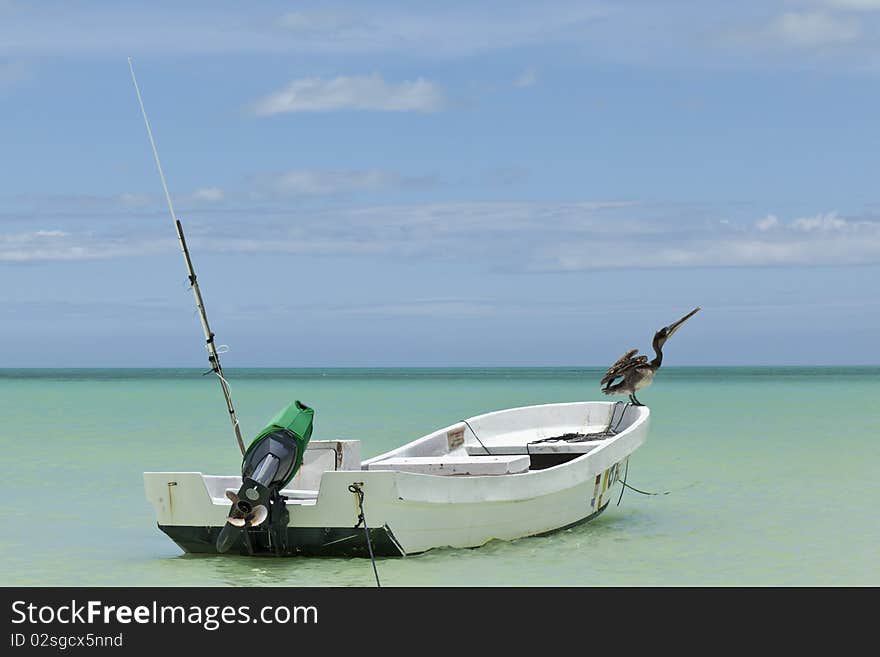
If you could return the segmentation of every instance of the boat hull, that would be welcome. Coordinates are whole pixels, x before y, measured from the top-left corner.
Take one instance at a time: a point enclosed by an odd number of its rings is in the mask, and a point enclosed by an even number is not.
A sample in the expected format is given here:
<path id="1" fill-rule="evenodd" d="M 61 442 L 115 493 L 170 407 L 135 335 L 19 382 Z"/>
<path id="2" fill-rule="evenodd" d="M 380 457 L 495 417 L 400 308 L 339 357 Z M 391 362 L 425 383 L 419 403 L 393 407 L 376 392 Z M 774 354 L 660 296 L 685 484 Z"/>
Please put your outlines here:
<path id="1" fill-rule="evenodd" d="M 241 536 L 226 553 L 244 556 L 280 556 L 369 557 L 371 548 L 376 557 L 399 557 L 407 554 L 388 526 L 370 529 L 370 542 L 369 547 L 363 528 L 341 527 L 332 528 L 288 527 L 286 550 L 276 552 L 263 535 L 250 536 L 251 546 L 250 550 Z M 222 527 L 171 526 L 158 525 L 160 529 L 174 541 L 184 552 L 194 554 L 217 554 L 216 541 Z M 606 501 L 597 511 L 568 526 L 537 534 L 542 536 L 583 524 L 599 516 L 610 504 Z"/>

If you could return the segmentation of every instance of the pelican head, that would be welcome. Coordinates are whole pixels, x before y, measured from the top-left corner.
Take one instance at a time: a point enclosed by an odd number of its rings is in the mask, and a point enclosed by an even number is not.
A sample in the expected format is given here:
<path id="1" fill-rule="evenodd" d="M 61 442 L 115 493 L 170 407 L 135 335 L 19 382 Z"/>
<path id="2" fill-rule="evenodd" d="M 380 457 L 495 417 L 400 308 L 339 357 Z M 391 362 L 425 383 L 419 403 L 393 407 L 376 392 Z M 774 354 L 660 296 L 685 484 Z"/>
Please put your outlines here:
<path id="1" fill-rule="evenodd" d="M 697 307 L 675 322 L 662 328 L 656 332 L 653 341 L 655 349 L 662 349 L 662 347 L 665 343 L 683 324 L 687 320 L 699 311 L 701 307 Z"/>

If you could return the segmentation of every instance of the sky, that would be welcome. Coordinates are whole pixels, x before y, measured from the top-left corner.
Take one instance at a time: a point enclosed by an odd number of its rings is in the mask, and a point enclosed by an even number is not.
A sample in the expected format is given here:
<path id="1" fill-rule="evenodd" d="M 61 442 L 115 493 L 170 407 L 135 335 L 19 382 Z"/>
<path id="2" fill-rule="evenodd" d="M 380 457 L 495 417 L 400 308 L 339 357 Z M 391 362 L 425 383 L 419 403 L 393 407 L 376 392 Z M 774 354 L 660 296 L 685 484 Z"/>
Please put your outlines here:
<path id="1" fill-rule="evenodd" d="M 875 346 L 880 329 L 880 0 L 525 2 L 28 2 L 0 0 L 0 367 L 199 367 L 206 363 L 203 338 L 126 59 L 131 56 L 177 214 L 183 223 L 213 330 L 228 350 L 224 367 L 475 366 L 606 366 L 631 347 L 650 353 L 652 333 L 697 306 L 703 309 L 666 344 L 664 365 L 847 365 L 880 363 Z"/>

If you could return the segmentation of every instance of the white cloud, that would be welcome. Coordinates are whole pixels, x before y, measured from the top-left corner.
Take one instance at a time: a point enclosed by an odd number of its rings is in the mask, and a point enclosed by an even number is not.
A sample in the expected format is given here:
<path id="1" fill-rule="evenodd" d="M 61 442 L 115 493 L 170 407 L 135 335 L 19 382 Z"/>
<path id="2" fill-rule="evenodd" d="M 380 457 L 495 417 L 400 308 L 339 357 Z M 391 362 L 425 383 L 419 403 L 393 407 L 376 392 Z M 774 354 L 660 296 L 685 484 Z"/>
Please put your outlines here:
<path id="1" fill-rule="evenodd" d="M 806 232 L 817 231 L 830 231 L 847 229 L 854 226 L 843 219 L 838 217 L 836 212 L 832 212 L 825 214 L 819 214 L 812 217 L 799 218 L 794 220 L 791 225 L 793 229 Z"/>
<path id="2" fill-rule="evenodd" d="M 821 11 L 810 11 L 808 12 L 788 12 L 779 17 L 771 24 L 768 34 L 770 38 L 777 39 L 786 45 L 806 48 L 839 45 L 858 41 L 861 36 L 861 29 L 859 23 L 853 19 L 846 19 Z"/>
<path id="3" fill-rule="evenodd" d="M 258 186 L 267 190 L 272 194 L 282 196 L 318 196 L 360 191 L 373 191 L 398 186 L 404 183 L 404 179 L 399 175 L 379 170 L 345 171 L 328 171 L 301 169 L 277 174 L 255 177 Z"/>
<path id="4" fill-rule="evenodd" d="M 551 43 L 567 42 L 576 43 L 583 39 L 585 31 L 598 20 L 607 17 L 611 10 L 599 3 L 550 2 L 539 5 L 519 7 L 508 11 L 480 7 L 477 3 L 463 8 L 443 6 L 433 10 L 429 7 L 411 11 L 399 8 L 385 10 L 372 8 L 368 11 L 357 9 L 329 12 L 289 12 L 275 22 L 297 37 L 295 41 L 287 40 L 291 47 L 312 52 L 343 53 L 365 53 L 402 52 L 440 57 L 468 56 L 484 52 Z"/>
<path id="5" fill-rule="evenodd" d="M 543 48 L 565 48 L 563 55 L 584 64 L 597 58 L 629 65 L 708 67 L 729 66 L 732 58 L 747 65 L 764 65 L 767 43 L 793 50 L 797 55 L 779 60 L 801 69 L 807 49 L 858 42 L 862 50 L 843 63 L 858 69 L 872 68 L 880 51 L 876 37 L 878 26 L 868 14 L 878 6 L 877 0 L 789 0 L 784 4 L 799 10 L 773 20 L 775 3 L 716 3 L 695 8 L 688 3 L 621 3 L 551 0 L 502 8 L 495 3 L 472 3 L 462 6 L 376 6 L 353 2 L 334 3 L 334 10 L 296 10 L 283 13 L 270 6 L 213 5 L 210 14 L 182 2 L 172 21 L 149 6 L 135 7 L 114 3 L 91 7 L 57 4 L 49 18 L 38 8 L 19 3 L 7 21 L 0 20 L 0 55 L 33 60 L 45 56 L 93 56 L 281 53 L 357 57 L 362 66 L 369 56 L 400 56 L 430 60 L 471 57 L 487 53 Z"/>
<path id="6" fill-rule="evenodd" d="M 833 212 L 798 218 L 784 222 L 772 215 L 746 224 L 732 220 L 726 223 L 671 217 L 664 211 L 659 218 L 651 218 L 653 207 L 625 203 L 454 203 L 405 206 L 378 206 L 336 210 L 288 219 L 272 220 L 274 235 L 249 225 L 250 239 L 225 241 L 222 249 L 255 251 L 306 252 L 319 255 L 384 255 L 402 258 L 478 261 L 488 266 L 537 271 L 576 271 L 596 269 L 730 266 L 847 265 L 880 262 L 880 222 L 845 220 Z M 222 248 L 217 242 L 210 248 Z"/>
<path id="7" fill-rule="evenodd" d="M 342 110 L 401 111 L 433 112 L 440 109 L 444 101 L 442 90 L 435 84 L 420 78 L 416 80 L 397 83 L 387 83 L 378 73 L 370 76 L 342 76 L 327 80 L 319 78 L 308 78 L 295 80 L 282 89 L 255 102 L 250 109 L 258 116 L 267 116 L 290 112 L 312 112 Z"/>
<path id="8" fill-rule="evenodd" d="M 196 189 L 192 192 L 179 194 L 172 194 L 173 203 L 193 204 L 218 203 L 225 200 L 225 193 L 220 187 L 205 187 Z M 164 197 L 154 194 L 135 192 L 126 192 L 119 195 L 114 199 L 117 203 L 128 209 L 144 209 L 165 202 Z M 85 197 L 81 199 L 92 205 L 97 205 L 103 200 L 98 197 Z"/>
<path id="9" fill-rule="evenodd" d="M 209 187 L 205 188 L 200 188 L 194 191 L 190 196 L 190 200 L 198 202 L 205 202 L 214 203 L 223 201 L 225 196 L 223 190 L 217 187 Z"/>
<path id="10" fill-rule="evenodd" d="M 494 317 L 498 315 L 498 303 L 494 301 L 466 299 L 418 299 L 409 301 L 385 304 L 349 305 L 339 309 L 339 313 L 349 316 L 362 317 L 418 317 L 459 318 Z M 533 306 L 528 308 L 533 313 Z"/>
<path id="11" fill-rule="evenodd" d="M 151 194 L 126 192 L 118 195 L 118 200 L 123 206 L 135 208 L 139 208 L 148 206 L 155 202 L 154 198 Z"/>
<path id="12" fill-rule="evenodd" d="M 0 233 L 0 262 L 28 262 L 74 260 L 86 260 L 122 257 L 156 251 L 161 245 L 155 242 L 148 242 L 139 237 L 130 241 L 116 238 L 96 237 L 89 233 L 83 232 L 73 233 L 56 229 L 14 233 Z"/>
<path id="13" fill-rule="evenodd" d="M 726 239 L 722 241 L 693 241 L 686 245 L 660 245 L 656 248 L 647 249 L 637 259 L 622 261 L 609 255 L 606 248 L 599 252 L 590 249 L 591 245 L 586 243 L 574 243 L 562 246 L 556 251 L 548 251 L 535 269 L 553 271 L 579 271 L 595 269 L 612 269 L 637 266 L 642 268 L 737 267 L 848 265 L 880 263 L 880 234 L 875 233 L 871 240 L 843 239 L 824 241 L 810 239 L 774 241 L 751 238 Z"/>
<path id="14" fill-rule="evenodd" d="M 521 88 L 532 86 L 538 82 L 538 73 L 536 67 L 529 67 L 522 72 L 522 74 L 514 81 L 514 86 Z"/>
<path id="15" fill-rule="evenodd" d="M 0 245 L 16 245 L 38 243 L 46 243 L 53 238 L 64 237 L 70 235 L 67 232 L 55 229 L 48 230 L 44 229 L 28 232 L 0 234 Z"/>
<path id="16" fill-rule="evenodd" d="M 873 264 L 880 262 L 880 221 L 852 221 L 841 218 L 835 211 L 783 222 L 771 214 L 753 223 L 758 232 L 740 229 L 736 225 L 724 226 L 715 234 L 701 234 L 695 231 L 676 235 L 676 241 L 657 240 L 647 235 L 635 238 L 634 249 L 639 251 L 637 266 L 644 267 L 790 266 Z M 597 268 L 613 268 L 627 265 L 616 255 L 620 246 L 611 242 L 586 242 L 576 240 L 546 247 L 538 267 L 551 270 L 574 271 Z M 630 267 L 637 261 L 629 261 Z"/>
<path id="17" fill-rule="evenodd" d="M 767 231 L 772 229 L 779 225 L 779 219 L 774 215 L 771 214 L 756 222 L 756 227 L 761 231 Z"/>
<path id="18" fill-rule="evenodd" d="M 728 207 L 721 216 L 728 221 L 722 224 L 715 210 L 694 211 L 693 206 L 621 202 L 540 203 L 536 202 L 476 202 L 307 208 L 297 203 L 285 206 L 279 196 L 276 206 L 261 208 L 230 207 L 222 214 L 194 209 L 188 212 L 188 242 L 196 252 L 215 252 L 308 254 L 320 257 L 375 257 L 458 263 L 520 271 L 584 271 L 598 269 L 851 265 L 880 263 L 880 220 L 870 217 L 846 217 L 832 211 L 783 219 L 768 213 L 760 219 L 732 216 Z M 174 251 L 176 246 L 163 221 L 144 221 L 139 217 L 122 226 L 117 222 L 93 222 L 94 210 L 83 208 L 79 228 L 57 224 L 37 230 L 0 233 L 0 260 L 17 262 L 109 258 Z M 334 180 L 311 179 L 308 175 L 291 181 L 291 194 L 326 193 L 355 183 L 369 186 L 380 182 L 342 175 Z M 404 311 L 423 314 L 441 310 L 441 306 L 427 300 L 421 308 Z M 480 312 L 478 308 L 442 302 L 460 314 Z M 163 209 L 156 207 L 148 216 L 157 215 Z"/>
<path id="19" fill-rule="evenodd" d="M 64 54 L 210 53 L 299 53 L 344 54 L 397 53 L 434 58 L 462 56 L 532 45 L 563 42 L 577 43 L 584 38 L 584 30 L 610 13 L 602 3 L 547 2 L 502 10 L 477 3 L 460 8 L 443 5 L 432 7 L 379 7 L 356 2 L 332 11 L 292 11 L 278 15 L 274 8 L 262 4 L 251 6 L 212 6 L 209 13 L 181 2 L 170 22 L 165 12 L 113 3 L 93 7 L 58 4 L 49 16 L 39 8 L 16 3 L 12 15 L 0 23 L 0 52 L 31 55 Z"/>

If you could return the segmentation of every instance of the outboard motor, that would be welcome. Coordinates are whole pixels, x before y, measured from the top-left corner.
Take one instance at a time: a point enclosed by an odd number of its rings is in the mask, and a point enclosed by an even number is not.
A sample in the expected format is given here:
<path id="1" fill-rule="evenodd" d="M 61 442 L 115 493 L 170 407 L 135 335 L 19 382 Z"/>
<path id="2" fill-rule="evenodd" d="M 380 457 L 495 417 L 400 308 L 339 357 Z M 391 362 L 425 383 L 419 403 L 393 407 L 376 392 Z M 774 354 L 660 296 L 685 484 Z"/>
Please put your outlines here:
<path id="1" fill-rule="evenodd" d="M 312 434 L 314 410 L 297 400 L 279 413 L 258 435 L 247 449 L 242 462 L 242 484 L 237 494 L 227 490 L 227 496 L 232 504 L 226 523 L 217 538 L 216 545 L 218 553 L 226 552 L 243 533 L 248 552 L 253 553 L 248 529 L 267 523 L 268 542 L 277 554 L 283 554 L 287 547 L 287 528 L 289 517 L 284 498 L 280 492 L 294 476 L 301 466 L 304 452 Z"/>

